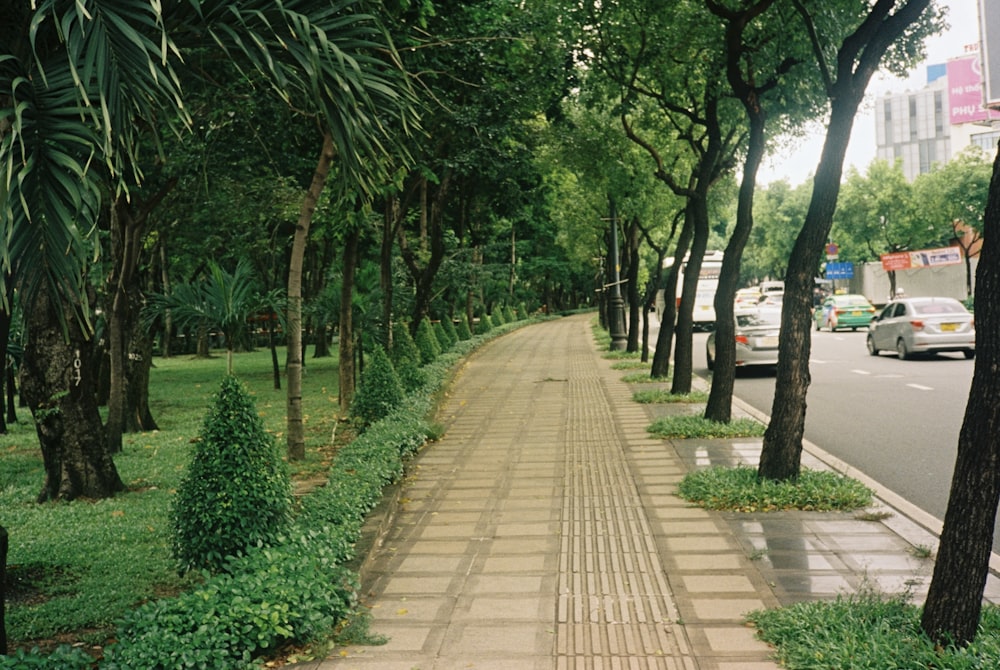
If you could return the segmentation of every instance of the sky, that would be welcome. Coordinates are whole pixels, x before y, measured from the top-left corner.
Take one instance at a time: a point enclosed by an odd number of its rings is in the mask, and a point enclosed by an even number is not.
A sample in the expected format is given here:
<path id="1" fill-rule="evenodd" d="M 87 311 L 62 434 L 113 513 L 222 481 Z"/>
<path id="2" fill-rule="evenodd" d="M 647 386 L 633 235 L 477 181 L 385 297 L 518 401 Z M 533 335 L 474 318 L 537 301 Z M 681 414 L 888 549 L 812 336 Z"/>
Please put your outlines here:
<path id="1" fill-rule="evenodd" d="M 869 85 L 866 98 L 856 118 L 845 163 L 845 172 L 851 164 L 863 173 L 875 157 L 876 149 L 874 114 L 874 100 L 886 93 L 898 93 L 922 89 L 926 82 L 926 67 L 930 64 L 944 63 L 951 58 L 963 55 L 965 46 L 978 41 L 978 0 L 938 0 L 938 4 L 949 8 L 947 20 L 951 27 L 938 36 L 929 38 L 926 43 L 927 59 L 915 68 L 906 79 L 877 74 Z M 822 147 L 824 129 L 817 124 L 816 130 L 805 138 L 790 142 L 788 148 L 776 150 L 762 165 L 758 175 L 758 183 L 764 185 L 783 178 L 792 185 L 801 184 L 814 174 Z"/>

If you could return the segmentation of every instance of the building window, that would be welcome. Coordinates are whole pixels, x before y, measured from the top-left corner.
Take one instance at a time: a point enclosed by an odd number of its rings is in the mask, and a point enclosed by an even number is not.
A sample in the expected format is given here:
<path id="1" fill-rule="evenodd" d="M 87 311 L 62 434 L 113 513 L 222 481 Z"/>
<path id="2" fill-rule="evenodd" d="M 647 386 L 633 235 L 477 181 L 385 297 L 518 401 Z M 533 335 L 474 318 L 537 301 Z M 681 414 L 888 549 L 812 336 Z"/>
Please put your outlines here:
<path id="1" fill-rule="evenodd" d="M 911 95 L 908 100 L 909 112 L 909 136 L 911 141 L 918 139 L 917 103 L 916 96 Z"/>
<path id="2" fill-rule="evenodd" d="M 921 141 L 919 144 L 919 174 L 929 173 L 936 160 L 936 148 L 933 141 Z"/>
<path id="3" fill-rule="evenodd" d="M 893 127 L 892 106 L 889 100 L 887 98 L 881 102 L 883 109 L 883 115 L 884 145 L 891 145 L 894 143 L 895 139 L 893 135 Z"/>
<path id="4" fill-rule="evenodd" d="M 972 135 L 970 138 L 970 143 L 981 148 L 985 152 L 989 155 L 995 155 L 997 148 L 998 141 L 1000 141 L 1000 130 L 990 132 Z"/>
<path id="5" fill-rule="evenodd" d="M 945 135 L 944 128 L 943 96 L 941 91 L 935 91 L 934 96 L 934 111 L 935 137 L 941 137 Z"/>

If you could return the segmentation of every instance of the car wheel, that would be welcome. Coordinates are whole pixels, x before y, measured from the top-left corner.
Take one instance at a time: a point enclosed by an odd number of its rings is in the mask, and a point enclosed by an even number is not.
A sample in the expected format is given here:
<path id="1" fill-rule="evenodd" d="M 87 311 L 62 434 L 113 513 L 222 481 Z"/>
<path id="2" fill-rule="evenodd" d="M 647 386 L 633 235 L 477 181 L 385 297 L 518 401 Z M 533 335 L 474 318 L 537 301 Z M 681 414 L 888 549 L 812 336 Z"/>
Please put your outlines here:
<path id="1" fill-rule="evenodd" d="M 867 337 L 866 343 L 869 354 L 873 356 L 878 356 L 880 351 L 876 348 L 873 336 L 870 333 Z"/>
<path id="2" fill-rule="evenodd" d="M 963 353 L 965 359 L 973 359 L 975 356 L 975 350 L 964 350 Z"/>
<path id="3" fill-rule="evenodd" d="M 900 360 L 905 360 L 909 357 L 909 353 L 907 349 L 906 345 L 902 338 L 898 339 L 896 347 L 897 355 Z"/>

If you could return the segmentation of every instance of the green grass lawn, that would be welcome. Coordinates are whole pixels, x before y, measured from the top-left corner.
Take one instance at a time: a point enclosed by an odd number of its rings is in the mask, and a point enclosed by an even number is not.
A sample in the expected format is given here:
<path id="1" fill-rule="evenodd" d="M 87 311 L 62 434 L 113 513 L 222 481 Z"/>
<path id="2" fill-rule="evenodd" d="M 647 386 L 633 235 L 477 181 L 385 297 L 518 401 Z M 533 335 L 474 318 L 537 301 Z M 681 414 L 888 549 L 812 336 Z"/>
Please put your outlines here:
<path id="1" fill-rule="evenodd" d="M 7 614 L 6 619 L 9 644 L 13 649 L 54 640 L 102 645 L 119 617 L 139 603 L 186 588 L 191 578 L 181 578 L 170 555 L 168 512 L 171 496 L 180 482 L 189 461 L 192 440 L 196 439 L 225 371 L 225 356 L 220 355 L 206 360 L 184 356 L 155 360 L 150 383 L 150 405 L 160 431 L 125 435 L 123 450 L 114 460 L 128 491 L 108 500 L 35 504 L 43 479 L 42 461 L 29 411 L 21 407 L 18 422 L 0 437 L 0 523 L 9 531 Z M 324 473 L 334 452 L 332 442 L 337 424 L 337 360 L 307 358 L 303 381 L 303 406 L 307 459 L 293 466 L 293 479 L 301 482 Z M 280 449 L 284 450 L 286 390 L 274 390 L 269 350 L 264 349 L 236 356 L 235 373 L 252 393 L 267 430 L 273 434 Z"/>

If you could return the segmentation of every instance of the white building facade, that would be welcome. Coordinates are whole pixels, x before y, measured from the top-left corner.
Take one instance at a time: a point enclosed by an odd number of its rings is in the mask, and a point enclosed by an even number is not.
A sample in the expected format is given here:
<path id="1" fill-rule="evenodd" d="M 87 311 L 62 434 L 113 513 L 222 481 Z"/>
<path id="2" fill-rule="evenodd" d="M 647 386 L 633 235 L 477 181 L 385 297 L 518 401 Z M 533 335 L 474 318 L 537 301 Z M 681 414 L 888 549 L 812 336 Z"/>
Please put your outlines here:
<path id="1" fill-rule="evenodd" d="M 927 84 L 922 90 L 887 94 L 876 100 L 875 113 L 877 157 L 890 163 L 901 160 L 904 174 L 911 182 L 917 175 L 931 171 L 935 164 L 944 164 L 966 147 L 973 144 L 979 146 L 992 156 L 1000 139 L 1000 112 L 988 111 L 983 104 L 983 82 L 978 45 L 971 45 L 965 55 L 950 60 L 945 64 L 932 65 L 927 68 Z"/>

